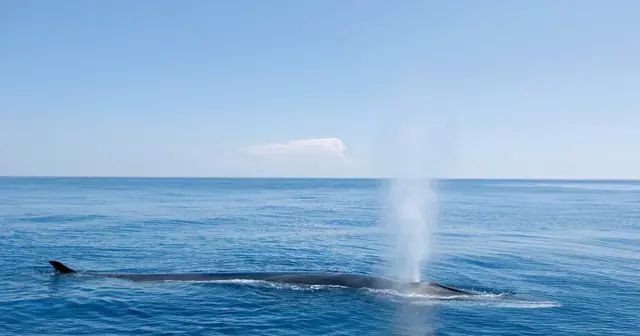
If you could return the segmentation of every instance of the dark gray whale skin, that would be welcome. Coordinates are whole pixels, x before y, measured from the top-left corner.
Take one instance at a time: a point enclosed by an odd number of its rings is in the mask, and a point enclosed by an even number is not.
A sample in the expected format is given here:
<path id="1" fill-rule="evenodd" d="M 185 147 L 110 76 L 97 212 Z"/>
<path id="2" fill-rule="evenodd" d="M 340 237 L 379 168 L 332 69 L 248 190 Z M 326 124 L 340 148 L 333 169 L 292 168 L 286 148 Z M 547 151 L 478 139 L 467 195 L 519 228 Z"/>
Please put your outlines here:
<path id="1" fill-rule="evenodd" d="M 139 273 L 118 273 L 82 272 L 86 274 L 101 277 L 124 279 L 137 282 L 172 281 L 205 281 L 228 280 L 257 280 L 278 283 L 312 285 L 327 285 L 354 288 L 390 289 L 440 297 L 449 297 L 465 295 L 473 295 L 474 293 L 434 283 L 426 282 L 400 283 L 384 278 L 367 275 L 339 273 L 291 272 L 267 272 L 229 273 L 225 272 L 217 273 L 153 273 L 149 274 Z M 59 274 L 65 274 L 76 273 L 76 271 L 57 261 L 48 261 Z"/>

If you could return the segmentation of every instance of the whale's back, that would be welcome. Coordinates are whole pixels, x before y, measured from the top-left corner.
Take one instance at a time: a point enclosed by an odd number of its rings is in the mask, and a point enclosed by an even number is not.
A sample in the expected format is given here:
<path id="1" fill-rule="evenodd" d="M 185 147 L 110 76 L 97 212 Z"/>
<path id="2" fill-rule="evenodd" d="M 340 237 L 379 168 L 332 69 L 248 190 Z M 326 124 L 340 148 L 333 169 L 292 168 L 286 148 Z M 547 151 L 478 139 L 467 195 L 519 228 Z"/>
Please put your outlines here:
<path id="1" fill-rule="evenodd" d="M 401 283 L 375 276 L 359 274 L 339 273 L 299 272 L 230 272 L 208 273 L 116 273 L 94 272 L 84 272 L 84 274 L 101 277 L 124 279 L 137 282 L 172 281 L 208 281 L 231 280 L 253 280 L 292 284 L 332 286 L 339 286 L 353 288 L 390 289 L 406 292 L 445 297 L 468 294 L 472 293 L 435 283 L 424 282 L 408 283 Z M 76 271 L 57 261 L 49 261 L 57 272 L 63 274 L 76 273 Z"/>

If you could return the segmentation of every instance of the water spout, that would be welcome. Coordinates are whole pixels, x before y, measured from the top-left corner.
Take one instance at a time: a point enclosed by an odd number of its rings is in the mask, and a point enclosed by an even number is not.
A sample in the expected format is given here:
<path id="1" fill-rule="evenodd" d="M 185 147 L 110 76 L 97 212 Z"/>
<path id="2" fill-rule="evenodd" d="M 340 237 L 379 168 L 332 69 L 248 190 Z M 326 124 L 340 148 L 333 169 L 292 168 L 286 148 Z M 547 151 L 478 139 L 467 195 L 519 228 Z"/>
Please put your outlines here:
<path id="1" fill-rule="evenodd" d="M 431 237 L 436 225 L 437 201 L 436 194 L 433 189 L 431 180 L 424 178 L 394 178 L 388 182 L 387 191 L 387 207 L 384 222 L 392 242 L 392 275 L 405 282 L 417 282 L 421 280 L 421 270 L 424 263 L 431 255 Z"/>

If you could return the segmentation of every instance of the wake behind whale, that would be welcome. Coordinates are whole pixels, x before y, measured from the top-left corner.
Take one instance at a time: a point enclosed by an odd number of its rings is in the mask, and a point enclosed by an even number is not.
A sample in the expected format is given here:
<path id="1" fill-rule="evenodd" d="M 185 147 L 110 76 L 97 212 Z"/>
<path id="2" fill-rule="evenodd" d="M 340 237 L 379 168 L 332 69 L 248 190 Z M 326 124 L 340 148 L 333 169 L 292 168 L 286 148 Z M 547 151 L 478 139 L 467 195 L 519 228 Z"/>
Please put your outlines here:
<path id="1" fill-rule="evenodd" d="M 99 277 L 124 279 L 139 282 L 182 281 L 208 281 L 231 280 L 255 280 L 276 283 L 303 285 L 322 285 L 369 289 L 396 290 L 434 297 L 446 298 L 478 295 L 479 293 L 459 289 L 431 282 L 419 282 L 403 283 L 379 277 L 369 275 L 342 273 L 300 272 L 228 272 L 206 273 L 117 273 L 95 272 L 81 272 L 84 274 Z M 79 273 L 58 261 L 48 261 L 59 274 Z"/>

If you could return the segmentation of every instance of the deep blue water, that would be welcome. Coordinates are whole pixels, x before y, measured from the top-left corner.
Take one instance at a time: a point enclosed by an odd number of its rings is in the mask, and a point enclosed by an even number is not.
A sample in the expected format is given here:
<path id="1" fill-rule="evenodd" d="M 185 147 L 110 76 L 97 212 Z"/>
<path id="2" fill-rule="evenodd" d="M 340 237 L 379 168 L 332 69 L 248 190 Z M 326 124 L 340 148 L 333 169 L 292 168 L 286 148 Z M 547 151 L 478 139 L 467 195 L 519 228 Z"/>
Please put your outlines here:
<path id="1" fill-rule="evenodd" d="M 458 287 L 488 292 L 477 300 L 437 300 L 392 292 L 232 281 L 217 283 L 133 283 L 125 280 L 55 275 L 46 262 L 56 258 L 77 269 L 107 271 L 150 272 L 219 271 L 337 271 L 384 275 L 388 268 L 387 241 L 379 225 L 381 212 L 380 181 L 336 179 L 0 178 L 0 335 L 138 334 L 355 335 L 521 335 L 640 335 L 640 181 L 445 180 L 439 182 L 440 216 L 435 242 L 436 259 L 423 269 L 423 277 Z"/>

